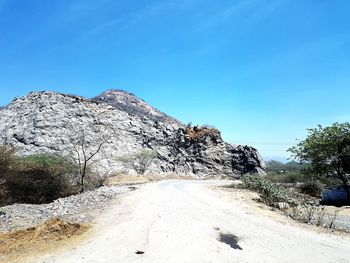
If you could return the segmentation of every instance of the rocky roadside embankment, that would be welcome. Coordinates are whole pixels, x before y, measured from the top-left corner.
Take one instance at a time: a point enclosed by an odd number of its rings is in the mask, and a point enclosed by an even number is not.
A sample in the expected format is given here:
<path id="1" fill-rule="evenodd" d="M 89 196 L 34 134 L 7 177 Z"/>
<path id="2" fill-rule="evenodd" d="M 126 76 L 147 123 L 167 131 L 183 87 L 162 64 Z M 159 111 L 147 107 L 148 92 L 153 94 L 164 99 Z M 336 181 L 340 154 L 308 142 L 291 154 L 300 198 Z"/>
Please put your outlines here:
<path id="1" fill-rule="evenodd" d="M 92 191 L 88 191 L 81 194 L 55 200 L 54 202 L 47 204 L 15 204 L 7 206 L 1 208 L 2 213 L 0 215 L 0 232 L 6 232 L 35 226 L 42 223 L 51 218 L 60 218 L 70 222 L 85 223 L 91 222 L 97 211 L 104 210 L 112 199 L 114 199 L 119 195 L 135 188 L 132 187 L 123 186 L 105 186 Z"/>

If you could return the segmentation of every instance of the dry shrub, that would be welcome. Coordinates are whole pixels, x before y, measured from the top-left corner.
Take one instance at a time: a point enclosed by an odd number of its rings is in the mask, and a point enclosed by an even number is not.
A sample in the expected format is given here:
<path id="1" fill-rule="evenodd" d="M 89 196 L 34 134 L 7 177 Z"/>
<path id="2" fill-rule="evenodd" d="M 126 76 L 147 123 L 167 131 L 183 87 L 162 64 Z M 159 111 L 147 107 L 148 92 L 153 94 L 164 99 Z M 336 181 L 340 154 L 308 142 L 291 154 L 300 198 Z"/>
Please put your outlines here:
<path id="1" fill-rule="evenodd" d="M 14 163 L 16 159 L 16 149 L 10 146 L 6 145 L 0 145 L 0 206 L 7 204 L 8 196 L 8 194 L 6 186 L 6 178 L 7 178 Z"/>
<path id="2" fill-rule="evenodd" d="M 307 178 L 306 178 L 304 174 L 297 172 L 278 173 L 274 172 L 269 172 L 267 176 L 267 179 L 275 183 L 290 183 L 305 182 Z"/>
<path id="3" fill-rule="evenodd" d="M 270 206 L 274 206 L 280 202 L 284 202 L 291 206 L 295 206 L 297 203 L 297 201 L 290 197 L 286 189 L 281 186 L 271 182 L 258 175 L 246 175 L 242 177 L 242 185 L 239 186 L 248 189 L 253 190 L 259 193 L 261 200 L 265 203 Z"/>
<path id="4" fill-rule="evenodd" d="M 96 174 L 89 170 L 89 172 L 86 176 L 85 180 L 84 181 L 84 190 L 93 190 L 98 188 L 104 185 L 104 184 L 107 179 L 107 175 L 103 175 L 103 176 Z"/>
<path id="5" fill-rule="evenodd" d="M 15 158 L 16 151 L 17 150 L 13 147 L 6 145 L 0 145 L 0 175 L 2 175 L 7 174 L 9 170 L 15 161 L 16 157 Z"/>
<path id="6" fill-rule="evenodd" d="M 157 156 L 157 154 L 155 151 L 147 149 L 143 149 L 139 151 L 131 154 L 126 155 L 117 159 L 117 160 L 121 162 L 127 167 L 133 169 L 136 173 L 140 175 L 144 175 L 151 165 L 154 160 Z"/>
<path id="7" fill-rule="evenodd" d="M 0 145 L 0 206 L 9 205 L 15 203 L 30 203 L 35 204 L 48 203 L 58 198 L 69 196 L 80 192 L 80 184 L 79 168 L 75 162 L 70 158 L 57 154 L 41 154 L 31 155 L 24 157 L 20 157 L 16 156 L 16 149 L 7 145 Z M 87 174 L 84 187 L 89 190 L 95 189 L 103 185 L 104 178 L 92 173 L 89 167 L 87 167 Z"/>
<path id="8" fill-rule="evenodd" d="M 341 211 L 337 210 L 331 215 L 328 215 L 328 227 L 331 229 L 335 228 L 335 223 L 340 212 Z"/>
<path id="9" fill-rule="evenodd" d="M 320 197 L 322 192 L 323 188 L 320 182 L 312 180 L 309 180 L 302 186 L 301 191 L 302 193 L 315 197 Z"/>
<path id="10" fill-rule="evenodd" d="M 195 127 L 191 127 L 187 128 L 186 132 L 189 138 L 194 140 L 196 139 L 205 138 L 205 137 L 214 135 L 215 136 L 220 135 L 220 131 L 218 129 L 214 128 L 205 127 L 201 127 L 193 126 Z"/>
<path id="11" fill-rule="evenodd" d="M 34 203 L 32 204 L 48 203 L 58 198 L 67 196 L 78 193 L 79 189 L 75 186 L 74 181 L 76 168 L 72 162 L 62 156 L 49 154 L 42 154 L 18 158 L 14 160 L 12 165 L 3 176 L 3 197 L 0 205 L 6 205 L 14 203 Z"/>

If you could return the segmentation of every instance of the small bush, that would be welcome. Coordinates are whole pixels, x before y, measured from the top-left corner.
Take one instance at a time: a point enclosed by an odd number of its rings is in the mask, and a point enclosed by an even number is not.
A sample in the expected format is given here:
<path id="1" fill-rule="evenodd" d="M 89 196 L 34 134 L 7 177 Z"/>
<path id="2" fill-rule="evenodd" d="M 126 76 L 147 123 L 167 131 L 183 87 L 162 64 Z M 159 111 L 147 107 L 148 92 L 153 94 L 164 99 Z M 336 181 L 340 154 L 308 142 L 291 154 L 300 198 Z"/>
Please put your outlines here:
<path id="1" fill-rule="evenodd" d="M 340 211 L 339 210 L 335 210 L 337 211 L 334 211 L 333 215 L 328 215 L 328 223 L 327 227 L 331 229 L 335 228 L 335 223 L 337 219 L 338 215 Z"/>
<path id="2" fill-rule="evenodd" d="M 194 140 L 198 139 L 205 138 L 208 136 L 216 136 L 220 135 L 220 131 L 217 129 L 211 126 L 207 125 L 208 126 L 196 126 L 187 128 L 186 133 L 190 139 Z"/>
<path id="3" fill-rule="evenodd" d="M 319 181 L 309 180 L 302 186 L 301 191 L 303 193 L 312 196 L 316 197 L 320 197 L 320 196 L 322 192 L 323 188 L 320 182 Z"/>
<path id="4" fill-rule="evenodd" d="M 13 164 L 16 158 L 15 156 L 16 152 L 16 149 L 10 146 L 6 145 L 0 145 L 0 176 L 4 176 L 3 175 L 8 173 L 9 170 Z"/>
<path id="5" fill-rule="evenodd" d="M 322 205 L 319 209 L 318 207 L 316 219 L 316 224 L 317 226 L 321 226 L 323 227 L 325 223 L 325 215 L 326 215 L 325 211 L 325 207 L 323 206 Z"/>
<path id="6" fill-rule="evenodd" d="M 118 158 L 117 160 L 121 162 L 127 167 L 133 169 L 137 174 L 142 175 L 146 173 L 146 172 L 149 168 L 154 160 L 157 156 L 156 152 L 152 150 L 143 149 L 143 150 Z"/>
<path id="7" fill-rule="evenodd" d="M 9 173 L 11 168 L 16 160 L 16 155 L 15 157 L 16 152 L 15 148 L 12 147 L 7 145 L 0 145 L 0 206 L 1 206 L 5 204 L 8 196 L 6 186 L 6 179 Z"/>
<path id="8" fill-rule="evenodd" d="M 5 203 L 32 203 L 37 204 L 50 202 L 58 198 L 77 193 L 79 190 L 74 184 L 75 173 L 77 170 L 75 165 L 67 159 L 58 155 L 46 154 L 39 155 L 34 155 L 26 157 L 17 158 L 12 168 L 8 172 L 5 177 L 6 199 Z"/>
<path id="9" fill-rule="evenodd" d="M 285 211 L 286 215 L 295 220 L 308 224 L 332 229 L 336 228 L 335 224 L 338 217 L 339 211 L 339 210 L 334 211 L 333 214 L 326 213 L 325 208 L 324 206 L 317 206 L 309 204 L 303 204 L 294 207 L 290 210 Z"/>
<path id="10" fill-rule="evenodd" d="M 252 175 L 245 175 L 242 179 L 243 187 L 249 189 L 256 191 L 259 193 L 261 198 L 263 202 L 270 206 L 274 205 L 276 203 L 281 202 L 285 202 L 289 204 L 293 205 L 297 202 L 291 198 L 289 196 L 285 188 L 269 181 L 260 176 Z"/>
<path id="11" fill-rule="evenodd" d="M 105 182 L 107 178 L 106 176 L 102 177 L 95 174 L 90 171 L 89 172 L 86 177 L 84 181 L 84 189 L 87 190 L 93 190 L 98 188 L 104 185 L 104 181 Z"/>

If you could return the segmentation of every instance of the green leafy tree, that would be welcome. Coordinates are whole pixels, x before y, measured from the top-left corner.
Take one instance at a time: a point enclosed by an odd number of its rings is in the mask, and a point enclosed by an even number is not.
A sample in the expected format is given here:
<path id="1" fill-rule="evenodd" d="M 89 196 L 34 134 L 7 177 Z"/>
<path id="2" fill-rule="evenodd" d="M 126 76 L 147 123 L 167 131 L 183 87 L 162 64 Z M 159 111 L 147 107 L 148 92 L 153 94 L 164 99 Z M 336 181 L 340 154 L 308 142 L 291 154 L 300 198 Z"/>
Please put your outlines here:
<path id="1" fill-rule="evenodd" d="M 320 125 L 316 128 L 312 129 L 308 129 L 308 134 L 307 138 L 288 150 L 294 158 L 300 161 L 310 162 L 309 170 L 317 175 L 331 177 L 335 177 L 341 180 L 344 185 L 348 195 L 348 199 L 350 200 L 350 192 L 348 182 L 350 174 L 350 122 L 344 123 L 335 123 L 328 127 L 323 127 Z"/>

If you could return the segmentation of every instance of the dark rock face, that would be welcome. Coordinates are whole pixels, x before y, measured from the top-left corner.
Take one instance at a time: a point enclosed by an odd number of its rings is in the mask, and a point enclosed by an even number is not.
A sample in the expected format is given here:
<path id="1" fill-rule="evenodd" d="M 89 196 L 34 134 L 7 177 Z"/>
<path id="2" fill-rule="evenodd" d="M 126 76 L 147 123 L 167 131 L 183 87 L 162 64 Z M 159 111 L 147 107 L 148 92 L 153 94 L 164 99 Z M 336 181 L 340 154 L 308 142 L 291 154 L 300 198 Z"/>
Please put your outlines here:
<path id="1" fill-rule="evenodd" d="M 245 173 L 264 173 L 265 165 L 255 148 L 247 146 L 238 146 L 225 143 L 222 139 L 219 131 L 215 129 L 196 127 L 190 129 L 178 121 L 162 113 L 131 94 L 125 92 L 113 90 L 105 93 L 97 99 L 90 100 L 85 98 L 52 92 L 36 92 L 14 100 L 11 104 L 0 110 L 0 143 L 6 143 L 16 146 L 23 155 L 38 153 L 55 152 L 69 154 L 72 148 L 69 138 L 75 135 L 75 131 L 69 127 L 83 127 L 91 132 L 91 141 L 87 142 L 93 144 L 94 136 L 99 137 L 99 131 L 90 128 L 96 125 L 112 128 L 117 135 L 105 144 L 102 152 L 96 156 L 94 169 L 102 174 L 110 174 L 117 171 L 134 172 L 126 169 L 117 159 L 130 153 L 145 149 L 152 149 L 158 154 L 148 172 L 165 174 L 172 173 L 195 176 L 201 178 L 233 178 Z M 124 106 L 130 104 L 134 106 Z"/>
<path id="2" fill-rule="evenodd" d="M 122 90 L 118 90 L 114 89 L 115 90 L 109 90 L 91 99 L 100 102 L 104 102 L 122 111 L 130 113 L 140 117 L 145 117 L 156 122 L 175 122 L 180 123 L 180 122 L 155 108 L 151 106 L 141 99 L 130 93 Z"/>
<path id="3" fill-rule="evenodd" d="M 235 174 L 238 178 L 241 174 L 250 173 L 256 173 L 263 174 L 265 169 L 263 160 L 254 148 L 247 146 L 234 146 L 223 141 L 220 133 L 217 129 L 193 127 L 195 129 L 185 129 L 181 128 L 177 131 L 176 140 L 176 145 L 175 149 L 180 149 L 178 153 L 186 156 L 186 162 L 189 168 L 189 171 L 204 177 L 207 175 L 215 176 L 216 175 L 220 175 L 220 177 L 235 177 Z M 176 151 L 172 154 L 176 155 Z"/>

